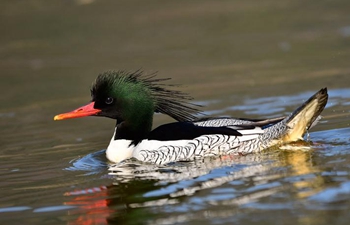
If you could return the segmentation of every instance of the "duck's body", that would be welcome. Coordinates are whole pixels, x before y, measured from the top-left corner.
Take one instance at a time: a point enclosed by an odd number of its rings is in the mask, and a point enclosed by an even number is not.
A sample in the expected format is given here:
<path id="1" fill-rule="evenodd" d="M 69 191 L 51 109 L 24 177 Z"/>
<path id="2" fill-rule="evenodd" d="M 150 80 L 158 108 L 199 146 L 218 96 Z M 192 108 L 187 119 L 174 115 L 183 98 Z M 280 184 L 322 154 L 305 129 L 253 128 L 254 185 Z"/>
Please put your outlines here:
<path id="1" fill-rule="evenodd" d="M 245 154 L 257 152 L 270 147 L 303 139 L 303 135 L 314 123 L 326 105 L 328 97 L 326 88 L 320 90 L 289 116 L 266 120 L 257 120 L 226 118 L 209 118 L 198 120 L 193 115 L 198 112 L 193 105 L 184 101 L 190 99 L 185 95 L 176 91 L 167 90 L 156 84 L 159 80 L 152 80 L 153 77 L 142 77 L 141 73 L 107 72 L 99 76 L 95 82 L 92 89 L 93 102 L 72 112 L 55 116 L 55 120 L 92 115 L 109 117 L 117 120 L 116 128 L 106 152 L 107 158 L 114 163 L 133 157 L 141 161 L 159 164 L 164 164 L 177 161 L 187 161 L 202 157 L 232 154 Z M 153 112 L 159 112 L 169 115 L 180 122 L 165 124 L 151 131 Z"/>

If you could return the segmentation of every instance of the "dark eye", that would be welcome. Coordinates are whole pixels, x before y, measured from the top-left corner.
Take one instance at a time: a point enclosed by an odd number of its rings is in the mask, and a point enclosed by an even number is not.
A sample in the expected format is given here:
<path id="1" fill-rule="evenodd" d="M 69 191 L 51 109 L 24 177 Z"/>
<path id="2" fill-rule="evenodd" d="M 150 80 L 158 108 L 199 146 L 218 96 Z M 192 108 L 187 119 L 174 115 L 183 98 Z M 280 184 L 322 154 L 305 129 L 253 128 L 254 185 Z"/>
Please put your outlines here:
<path id="1" fill-rule="evenodd" d="M 112 104 L 114 99 L 111 97 L 107 97 L 105 101 L 105 103 L 109 105 L 110 104 Z"/>

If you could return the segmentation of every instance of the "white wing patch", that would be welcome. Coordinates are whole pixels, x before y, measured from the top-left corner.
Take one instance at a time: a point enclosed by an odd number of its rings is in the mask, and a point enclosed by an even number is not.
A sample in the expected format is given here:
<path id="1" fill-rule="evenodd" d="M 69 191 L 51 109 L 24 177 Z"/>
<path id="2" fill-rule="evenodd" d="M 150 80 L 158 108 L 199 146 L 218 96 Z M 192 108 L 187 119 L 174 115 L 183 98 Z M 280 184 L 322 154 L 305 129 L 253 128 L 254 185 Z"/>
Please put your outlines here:
<path id="1" fill-rule="evenodd" d="M 228 127 L 236 130 L 244 136 L 245 135 L 263 134 L 264 133 L 264 129 L 263 131 L 260 127 L 256 127 L 253 129 L 245 129 L 241 127 L 231 126 Z"/>

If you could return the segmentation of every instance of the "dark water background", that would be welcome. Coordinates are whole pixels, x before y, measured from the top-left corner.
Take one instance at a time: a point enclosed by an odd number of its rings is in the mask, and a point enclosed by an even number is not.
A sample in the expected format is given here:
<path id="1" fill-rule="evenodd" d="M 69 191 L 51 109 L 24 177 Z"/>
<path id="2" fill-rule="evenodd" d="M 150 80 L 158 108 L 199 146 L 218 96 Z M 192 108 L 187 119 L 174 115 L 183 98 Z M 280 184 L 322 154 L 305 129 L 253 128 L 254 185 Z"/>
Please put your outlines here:
<path id="1" fill-rule="evenodd" d="M 49 0 L 0 1 L 0 197 L 0 224 L 307 224 L 348 224 L 350 219 L 350 127 L 350 0 L 215 1 L 177 1 Z M 202 105 L 207 114 L 259 118 L 287 115 L 320 88 L 328 86 L 330 98 L 321 123 L 310 132 L 312 150 L 306 151 L 301 148 L 291 151 L 276 149 L 256 155 L 199 161 L 158 167 L 131 161 L 111 174 L 108 170 L 104 152 L 113 131 L 114 121 L 102 118 L 88 118 L 58 122 L 52 121 L 55 114 L 71 110 L 88 102 L 90 85 L 99 72 L 112 69 L 136 70 L 141 68 L 147 72 L 159 71 L 159 77 L 173 77 L 172 83 L 183 84 L 179 89 L 189 93 Z M 172 121 L 165 116 L 155 115 L 155 125 Z"/>

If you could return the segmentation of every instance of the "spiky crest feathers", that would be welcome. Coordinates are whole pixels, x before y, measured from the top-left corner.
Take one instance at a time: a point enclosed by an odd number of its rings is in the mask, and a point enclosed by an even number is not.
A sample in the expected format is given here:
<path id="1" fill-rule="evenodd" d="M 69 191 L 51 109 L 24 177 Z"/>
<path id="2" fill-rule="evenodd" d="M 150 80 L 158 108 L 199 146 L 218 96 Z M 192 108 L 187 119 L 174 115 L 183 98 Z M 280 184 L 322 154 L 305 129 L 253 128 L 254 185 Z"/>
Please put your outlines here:
<path id="1" fill-rule="evenodd" d="M 145 75 L 140 69 L 134 72 L 120 71 L 109 71 L 99 74 L 92 86 L 91 91 L 92 97 L 96 96 L 96 93 L 103 92 L 105 93 L 127 84 L 136 85 L 142 85 L 145 92 L 141 94 L 149 94 L 155 104 L 154 112 L 162 113 L 168 115 L 178 121 L 191 121 L 197 119 L 196 114 L 200 114 L 200 112 L 196 107 L 200 106 L 189 102 L 187 102 L 193 99 L 188 95 L 180 91 L 168 89 L 168 87 L 172 87 L 177 85 L 165 84 L 160 82 L 169 80 L 172 78 L 156 78 L 156 73 Z"/>

